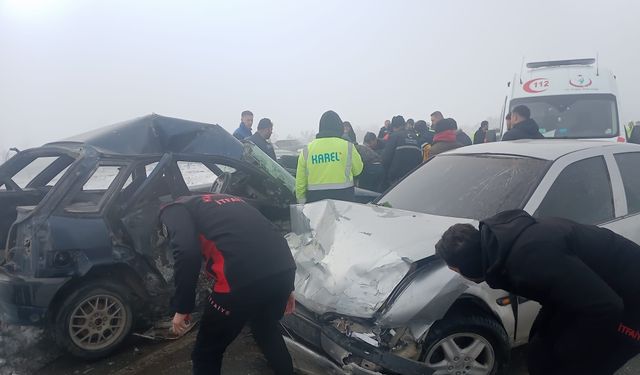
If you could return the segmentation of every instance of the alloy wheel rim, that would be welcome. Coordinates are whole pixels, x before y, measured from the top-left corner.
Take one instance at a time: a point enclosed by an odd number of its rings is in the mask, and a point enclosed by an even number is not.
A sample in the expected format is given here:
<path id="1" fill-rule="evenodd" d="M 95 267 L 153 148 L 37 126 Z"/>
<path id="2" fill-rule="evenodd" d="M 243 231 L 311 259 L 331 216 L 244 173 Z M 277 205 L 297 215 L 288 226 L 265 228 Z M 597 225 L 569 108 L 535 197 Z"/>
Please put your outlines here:
<path id="1" fill-rule="evenodd" d="M 120 338 L 124 331 L 128 318 L 126 312 L 124 303 L 118 298 L 114 296 L 104 294 L 91 296 L 80 302 L 70 315 L 69 328 L 69 334 L 73 343 L 84 350 L 100 350 L 105 348 L 112 344 Z"/>
<path id="2" fill-rule="evenodd" d="M 489 375 L 495 364 L 495 353 L 491 344 L 487 339 L 479 335 L 472 333 L 457 333 L 448 336 L 436 343 L 430 350 L 425 359 L 426 364 L 432 369 L 435 370 L 434 375 Z"/>

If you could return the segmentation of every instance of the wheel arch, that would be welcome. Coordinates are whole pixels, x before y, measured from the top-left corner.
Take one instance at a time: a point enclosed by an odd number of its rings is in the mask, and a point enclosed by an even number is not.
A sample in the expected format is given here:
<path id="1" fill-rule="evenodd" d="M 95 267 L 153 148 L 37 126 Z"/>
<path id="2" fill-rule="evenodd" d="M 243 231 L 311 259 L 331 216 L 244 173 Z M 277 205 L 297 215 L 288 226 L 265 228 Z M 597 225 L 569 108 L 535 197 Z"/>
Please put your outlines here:
<path id="1" fill-rule="evenodd" d="M 139 275 L 130 265 L 123 263 L 117 263 L 113 264 L 94 266 L 87 273 L 81 277 L 71 279 L 58 290 L 49 306 L 47 320 L 47 324 L 53 324 L 62 304 L 68 295 L 81 286 L 89 282 L 102 279 L 107 279 L 111 282 L 120 284 L 128 289 L 133 297 L 134 307 L 142 303 L 150 297 L 145 287 L 142 279 Z"/>

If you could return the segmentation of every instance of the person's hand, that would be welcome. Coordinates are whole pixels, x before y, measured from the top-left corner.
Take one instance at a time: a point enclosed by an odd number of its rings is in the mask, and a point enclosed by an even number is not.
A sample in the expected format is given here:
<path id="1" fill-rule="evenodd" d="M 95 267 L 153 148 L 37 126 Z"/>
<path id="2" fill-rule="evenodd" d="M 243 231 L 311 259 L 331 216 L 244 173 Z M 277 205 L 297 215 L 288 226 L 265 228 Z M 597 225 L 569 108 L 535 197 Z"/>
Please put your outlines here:
<path id="1" fill-rule="evenodd" d="M 295 297 L 293 292 L 291 292 L 290 296 L 289 296 L 285 310 L 285 315 L 289 315 L 294 313 L 295 311 Z"/>
<path id="2" fill-rule="evenodd" d="M 172 323 L 172 332 L 177 335 L 180 336 L 184 334 L 191 323 L 190 321 L 191 319 L 190 314 L 184 314 L 176 313 L 173 318 Z"/>

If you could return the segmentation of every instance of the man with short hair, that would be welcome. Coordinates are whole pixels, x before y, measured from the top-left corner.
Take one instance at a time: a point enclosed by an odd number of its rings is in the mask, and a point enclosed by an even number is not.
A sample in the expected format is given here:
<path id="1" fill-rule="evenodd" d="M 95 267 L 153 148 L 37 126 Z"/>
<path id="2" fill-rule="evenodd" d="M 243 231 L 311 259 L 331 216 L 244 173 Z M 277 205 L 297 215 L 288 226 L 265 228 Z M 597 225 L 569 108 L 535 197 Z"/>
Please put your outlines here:
<path id="1" fill-rule="evenodd" d="M 435 132 L 435 127 L 439 121 L 443 120 L 444 119 L 443 114 L 439 111 L 435 111 L 430 115 L 431 121 L 431 127 Z"/>
<path id="2" fill-rule="evenodd" d="M 607 229 L 558 218 L 534 218 L 522 210 L 510 210 L 481 221 L 478 230 L 472 224 L 455 224 L 446 231 L 436 246 L 436 252 L 446 263 L 450 269 L 477 283 L 485 282 L 492 288 L 505 290 L 511 293 L 540 303 L 542 307 L 530 332 L 528 367 L 530 375 L 576 375 L 581 374 L 610 375 L 640 350 L 640 275 L 637 271 L 640 260 L 640 246 L 633 242 Z"/>
<path id="3" fill-rule="evenodd" d="M 383 152 L 385 147 L 385 143 L 382 139 L 377 138 L 375 134 L 371 132 L 367 132 L 364 137 L 363 142 L 366 145 L 372 150 L 379 154 L 381 156 Z"/>
<path id="4" fill-rule="evenodd" d="M 489 124 L 488 121 L 484 120 L 485 121 L 482 121 L 479 129 L 475 132 L 474 137 L 473 143 L 476 144 L 484 143 L 485 141 L 486 135 L 488 131 Z"/>
<path id="5" fill-rule="evenodd" d="M 502 138 L 503 141 L 507 141 L 523 139 L 542 139 L 545 137 L 540 133 L 538 124 L 534 120 L 530 118 L 530 109 L 524 105 L 519 105 L 512 109 L 510 120 L 512 125 L 511 129 L 504 134 Z"/>
<path id="6" fill-rule="evenodd" d="M 241 113 L 241 122 L 238 128 L 234 131 L 233 135 L 236 139 L 240 140 L 244 140 L 252 135 L 253 114 L 250 110 L 246 110 Z"/>
<path id="7" fill-rule="evenodd" d="M 273 146 L 269 141 L 272 134 L 273 124 L 271 120 L 267 118 L 264 118 L 259 121 L 256 133 L 245 139 L 250 141 L 260 148 L 264 152 L 270 157 L 274 160 L 276 160 L 276 155 Z"/>

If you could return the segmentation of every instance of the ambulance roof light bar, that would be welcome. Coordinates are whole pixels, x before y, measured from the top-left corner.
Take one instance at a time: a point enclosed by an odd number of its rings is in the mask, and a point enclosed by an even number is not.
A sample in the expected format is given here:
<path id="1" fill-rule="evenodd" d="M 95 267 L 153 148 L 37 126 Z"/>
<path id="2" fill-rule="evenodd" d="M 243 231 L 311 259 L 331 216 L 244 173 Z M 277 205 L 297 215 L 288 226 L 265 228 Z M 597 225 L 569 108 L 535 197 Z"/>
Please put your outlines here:
<path id="1" fill-rule="evenodd" d="M 576 65 L 592 65 L 597 62 L 596 58 L 583 58 L 585 59 L 580 59 L 560 60 L 550 61 L 530 62 L 526 64 L 527 68 L 532 69 L 547 67 L 567 66 Z"/>

